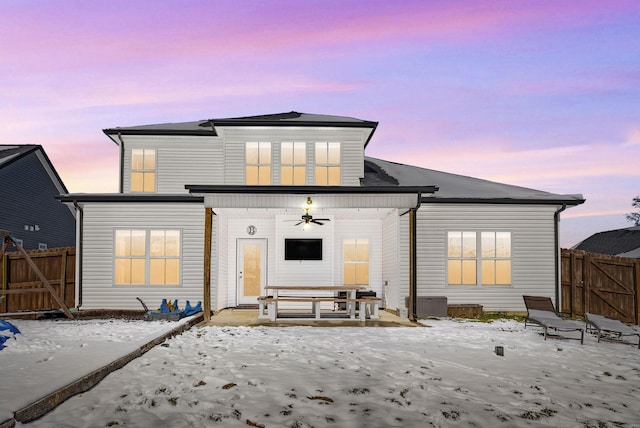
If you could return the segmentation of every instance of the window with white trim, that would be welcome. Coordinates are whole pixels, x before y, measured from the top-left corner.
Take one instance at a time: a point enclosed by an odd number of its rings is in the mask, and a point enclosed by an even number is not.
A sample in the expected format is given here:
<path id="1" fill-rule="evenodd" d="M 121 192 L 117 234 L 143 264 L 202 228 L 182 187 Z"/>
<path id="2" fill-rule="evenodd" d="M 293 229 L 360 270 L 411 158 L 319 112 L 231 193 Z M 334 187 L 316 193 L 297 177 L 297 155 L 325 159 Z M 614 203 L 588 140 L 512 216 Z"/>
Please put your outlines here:
<path id="1" fill-rule="evenodd" d="M 511 232 L 481 232 L 481 258 L 482 285 L 511 285 Z"/>
<path id="2" fill-rule="evenodd" d="M 369 244 L 368 239 L 345 239 L 343 242 L 343 285 L 369 285 Z"/>
<path id="3" fill-rule="evenodd" d="M 325 185 L 336 186 L 341 184 L 341 144 L 338 142 L 315 142 L 315 185 Z"/>
<path id="4" fill-rule="evenodd" d="M 511 244 L 511 232 L 484 231 L 480 232 L 474 231 L 448 231 L 447 236 L 447 280 L 449 285 L 511 285 L 511 259 L 512 255 Z"/>
<path id="5" fill-rule="evenodd" d="M 281 142 L 281 149 L 280 176 L 280 185 L 306 185 L 306 142 Z"/>
<path id="6" fill-rule="evenodd" d="M 247 142 L 245 146 L 245 185 L 271 185 L 271 169 L 272 165 L 271 144 L 270 142 Z"/>
<path id="7" fill-rule="evenodd" d="M 132 149 L 131 153 L 130 182 L 130 192 L 143 192 L 152 193 L 156 191 L 156 153 L 155 149 Z"/>
<path id="8" fill-rule="evenodd" d="M 119 285 L 180 285 L 181 248 L 181 230 L 141 229 L 119 229 L 115 231 L 114 272 L 114 284 Z"/>

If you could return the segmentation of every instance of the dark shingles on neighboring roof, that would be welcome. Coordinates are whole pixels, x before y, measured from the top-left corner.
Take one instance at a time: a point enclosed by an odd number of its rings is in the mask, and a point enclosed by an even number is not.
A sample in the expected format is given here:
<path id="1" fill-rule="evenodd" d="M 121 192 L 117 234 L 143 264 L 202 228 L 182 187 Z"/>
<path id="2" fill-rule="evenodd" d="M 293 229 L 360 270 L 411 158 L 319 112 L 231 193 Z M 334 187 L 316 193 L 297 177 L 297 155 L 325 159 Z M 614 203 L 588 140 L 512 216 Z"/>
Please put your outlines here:
<path id="1" fill-rule="evenodd" d="M 38 149 L 42 147 L 38 145 L 0 145 L 0 169 L 18 158 Z"/>
<path id="2" fill-rule="evenodd" d="M 595 253 L 611 255 L 621 255 L 631 252 L 640 248 L 640 225 L 628 228 L 599 232 L 589 237 L 574 247 L 574 249 Z"/>

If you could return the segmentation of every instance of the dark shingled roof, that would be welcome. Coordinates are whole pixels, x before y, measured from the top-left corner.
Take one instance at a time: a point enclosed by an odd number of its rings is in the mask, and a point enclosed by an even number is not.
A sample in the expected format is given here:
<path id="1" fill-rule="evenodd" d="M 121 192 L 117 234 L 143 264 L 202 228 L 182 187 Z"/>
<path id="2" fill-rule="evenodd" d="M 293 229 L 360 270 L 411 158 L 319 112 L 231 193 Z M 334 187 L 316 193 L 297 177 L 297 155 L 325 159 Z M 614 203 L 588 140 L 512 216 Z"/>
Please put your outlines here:
<path id="1" fill-rule="evenodd" d="M 221 126 L 306 126 L 329 127 L 347 127 L 370 128 L 374 131 L 379 123 L 348 117 L 302 113 L 293 111 L 285 113 L 251 116 L 233 118 L 207 119 L 190 122 L 171 123 L 126 127 L 120 127 L 104 129 L 103 132 L 108 135 L 184 135 L 217 136 L 216 127 Z"/>
<path id="2" fill-rule="evenodd" d="M 0 168 L 1 168 L 29 153 L 42 148 L 38 145 L 0 145 Z"/>
<path id="3" fill-rule="evenodd" d="M 424 198 L 422 202 L 436 203 L 440 202 L 461 203 L 499 203 L 516 204 L 527 203 L 560 205 L 565 204 L 570 206 L 582 204 L 585 199 L 580 195 L 567 195 L 557 194 L 460 175 L 382 160 L 369 157 L 365 157 L 365 177 L 362 181 L 362 186 L 370 186 L 396 184 L 400 187 L 433 185 L 439 189 L 434 195 Z"/>
<path id="4" fill-rule="evenodd" d="M 634 250 L 640 249 L 640 226 L 607 231 L 597 233 L 589 237 L 574 247 L 574 249 L 595 253 L 611 255 L 617 255 L 629 257 L 631 252 L 638 253 Z M 635 256 L 640 258 L 640 255 Z"/>

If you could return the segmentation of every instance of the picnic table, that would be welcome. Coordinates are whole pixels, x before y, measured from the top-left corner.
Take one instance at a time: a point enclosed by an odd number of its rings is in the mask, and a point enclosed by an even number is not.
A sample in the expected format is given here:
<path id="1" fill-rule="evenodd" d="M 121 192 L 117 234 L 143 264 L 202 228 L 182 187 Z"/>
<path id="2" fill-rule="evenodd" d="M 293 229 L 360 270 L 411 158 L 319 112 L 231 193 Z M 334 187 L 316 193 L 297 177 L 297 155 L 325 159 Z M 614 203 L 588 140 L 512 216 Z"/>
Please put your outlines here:
<path id="1" fill-rule="evenodd" d="M 258 297 L 259 309 L 259 318 L 274 321 L 278 320 L 278 303 L 292 302 L 297 303 L 311 303 L 311 310 L 306 319 L 322 319 L 321 304 L 327 302 L 335 304 L 340 303 L 346 303 L 347 313 L 350 319 L 356 319 L 356 307 L 360 308 L 358 314 L 360 320 L 365 321 L 368 312 L 371 318 L 379 318 L 378 311 L 381 299 L 377 297 L 357 297 L 357 292 L 368 288 L 360 285 L 335 285 L 323 286 L 319 285 L 283 286 L 272 286 L 265 286 L 265 292 L 273 294 Z M 337 291 L 346 292 L 346 297 L 334 295 Z M 301 314 L 297 318 L 305 318 L 305 314 Z"/>

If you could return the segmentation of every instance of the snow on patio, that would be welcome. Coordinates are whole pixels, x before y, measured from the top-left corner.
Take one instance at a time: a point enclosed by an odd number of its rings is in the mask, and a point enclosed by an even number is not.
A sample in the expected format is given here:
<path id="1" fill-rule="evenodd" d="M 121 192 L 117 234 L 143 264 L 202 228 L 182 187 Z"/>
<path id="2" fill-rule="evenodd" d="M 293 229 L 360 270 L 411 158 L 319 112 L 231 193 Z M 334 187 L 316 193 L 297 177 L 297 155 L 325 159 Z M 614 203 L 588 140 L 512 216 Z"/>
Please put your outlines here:
<path id="1" fill-rule="evenodd" d="M 636 403 L 640 392 L 640 352 L 635 346 L 613 343 L 598 343 L 588 334 L 582 347 L 578 341 L 550 339 L 545 342 L 537 330 L 510 319 L 484 323 L 446 319 L 424 321 L 432 328 L 330 327 L 196 327 L 163 343 L 109 376 L 91 390 L 68 400 L 47 416 L 24 426 L 45 427 L 149 426 L 188 427 L 232 426 L 297 427 L 360 427 L 469 426 L 640 427 L 640 409 Z M 84 359 L 110 355 L 110 344 L 121 338 L 138 345 L 150 331 L 139 332 L 154 323 L 113 321 L 107 325 L 96 322 L 15 321 L 23 332 L 0 353 L 1 398 L 25 395 L 19 384 L 5 385 L 7 379 L 20 382 L 16 372 L 26 375 L 36 366 L 59 362 L 51 375 L 72 375 Z M 38 388 L 48 388 L 53 380 L 41 377 Z M 494 351 L 496 345 L 504 346 L 504 357 L 496 355 Z"/>

